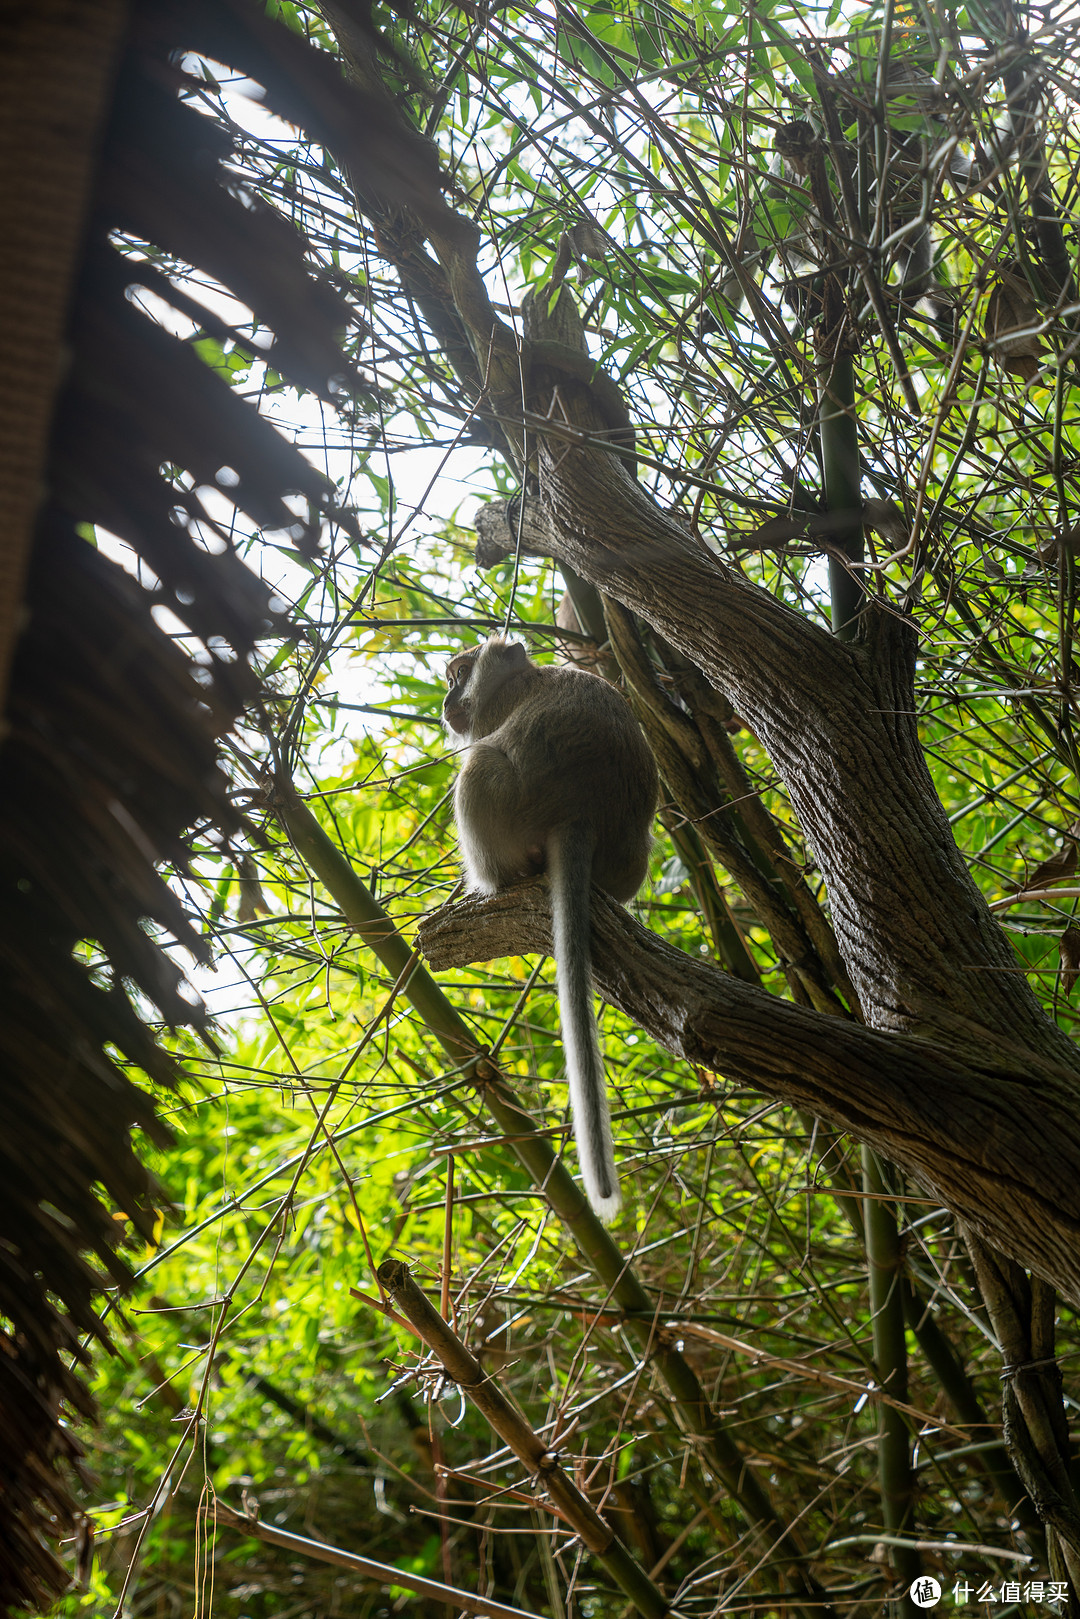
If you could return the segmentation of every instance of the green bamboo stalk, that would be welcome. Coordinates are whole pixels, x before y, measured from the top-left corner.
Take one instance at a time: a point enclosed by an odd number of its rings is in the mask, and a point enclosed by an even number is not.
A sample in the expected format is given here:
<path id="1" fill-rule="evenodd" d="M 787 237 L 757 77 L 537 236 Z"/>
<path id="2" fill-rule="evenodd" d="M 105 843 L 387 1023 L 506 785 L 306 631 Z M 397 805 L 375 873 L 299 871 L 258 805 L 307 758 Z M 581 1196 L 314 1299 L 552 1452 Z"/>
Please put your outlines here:
<path id="1" fill-rule="evenodd" d="M 632 615 L 618 603 L 606 601 L 605 610 L 611 641 L 624 675 L 632 705 L 654 753 L 663 782 L 681 811 L 747 898 L 759 921 L 770 933 L 795 997 L 821 1010 L 840 1013 L 844 1008 L 830 981 L 830 975 L 790 901 L 789 889 L 779 878 L 772 856 L 745 832 L 739 805 L 732 803 L 717 774 L 712 754 L 694 716 L 686 712 L 661 688 Z"/>
<path id="2" fill-rule="evenodd" d="M 814 948 L 831 977 L 833 985 L 852 1010 L 858 1012 L 858 1000 L 838 948 L 836 938 L 820 904 L 811 891 L 783 831 L 754 788 L 724 723 L 723 700 L 693 665 L 679 666 L 680 690 L 733 806 L 737 806 L 737 825 L 760 870 L 771 884 L 782 888 Z"/>
<path id="3" fill-rule="evenodd" d="M 413 1279 L 407 1265 L 393 1258 L 379 1266 L 378 1278 L 423 1341 L 437 1357 L 458 1387 L 472 1400 L 498 1436 L 539 1483 L 555 1511 L 607 1571 L 619 1589 L 645 1619 L 662 1619 L 670 1607 L 665 1597 L 565 1471 L 557 1458 L 501 1389 L 496 1379 L 483 1369 Z"/>
<path id="4" fill-rule="evenodd" d="M 693 826 L 675 815 L 661 812 L 661 819 L 679 857 L 687 871 L 689 883 L 712 939 L 714 952 L 720 965 L 744 982 L 761 985 L 761 974 L 736 925 L 703 843 Z"/>
<path id="5" fill-rule="evenodd" d="M 819 423 L 827 511 L 838 513 L 838 531 L 830 536 L 831 544 L 842 556 L 830 555 L 828 563 L 834 632 L 841 641 L 854 640 L 858 630 L 858 616 L 866 600 L 860 573 L 851 571 L 861 567 L 864 559 L 864 540 L 860 517 L 862 502 L 853 356 L 841 351 L 834 356 L 822 380 L 819 402 Z"/>
<path id="6" fill-rule="evenodd" d="M 870 1147 L 863 1146 L 864 1215 L 874 1358 L 882 1389 L 895 1400 L 908 1401 L 907 1359 L 902 1278 L 902 1257 L 897 1222 L 879 1159 Z M 904 1414 L 883 1402 L 878 1407 L 878 1469 L 883 1528 L 888 1534 L 900 1537 L 912 1535 L 914 1526 L 914 1474 L 911 1463 L 911 1437 Z M 920 1613 L 907 1591 L 921 1571 L 921 1556 L 916 1549 L 900 1544 L 890 1544 L 890 1561 L 903 1590 L 891 1606 L 904 1619 L 914 1619 Z"/>
<path id="7" fill-rule="evenodd" d="M 972 1442 L 992 1439 L 999 1428 L 988 1417 L 959 1356 L 909 1276 L 903 1275 L 902 1280 L 905 1321 L 960 1421 L 970 1428 Z M 1041 1546 L 1044 1536 L 1044 1528 L 1003 1444 L 996 1442 L 974 1455 L 973 1464 L 984 1470 L 1008 1513 L 1018 1521 L 1033 1546 Z"/>
<path id="8" fill-rule="evenodd" d="M 463 1612 L 477 1615 L 481 1619 L 537 1619 L 534 1615 L 480 1595 L 434 1581 L 394 1565 L 387 1565 L 337 1547 L 296 1534 L 232 1508 L 219 1499 L 214 1499 L 209 1512 L 210 1523 L 234 1529 L 242 1535 L 256 1538 L 294 1554 L 343 1568 L 384 1588 L 404 1588 L 429 1601 L 442 1603 L 449 1612 Z"/>
<path id="9" fill-rule="evenodd" d="M 717 1418 L 695 1373 L 683 1356 L 656 1327 L 655 1304 L 547 1140 L 479 1044 L 471 1030 L 315 817 L 289 784 L 277 788 L 273 809 L 298 853 L 323 884 L 358 934 L 400 984 L 402 991 L 463 1075 L 477 1084 L 489 1109 L 528 1174 L 566 1225 L 581 1254 L 604 1287 L 610 1300 L 626 1315 L 628 1329 L 661 1376 L 686 1431 L 698 1441 L 703 1462 L 722 1481 L 749 1521 L 773 1536 L 773 1558 L 784 1565 L 796 1599 L 791 1603 L 807 1619 L 836 1619 L 822 1589 L 801 1560 L 806 1553 L 794 1532 L 779 1518 L 761 1482 Z"/>
<path id="10" fill-rule="evenodd" d="M 970 1437 L 980 1447 L 973 1456 L 973 1464 L 984 1471 L 1008 1514 L 1017 1520 L 1033 1545 L 1042 1545 L 1044 1528 L 1002 1442 L 981 1446 L 994 1437 L 998 1427 L 988 1418 L 962 1359 L 935 1318 L 917 1284 L 906 1271 L 901 1276 L 904 1319 L 960 1422 L 971 1430 Z M 800 1114 L 809 1135 L 814 1137 L 820 1162 L 835 1160 L 841 1165 L 828 1174 L 838 1206 L 847 1218 L 861 1246 L 865 1249 L 866 1235 L 862 1198 L 858 1197 L 857 1179 L 846 1164 L 840 1163 L 839 1136 L 832 1127 L 808 1114 Z"/>

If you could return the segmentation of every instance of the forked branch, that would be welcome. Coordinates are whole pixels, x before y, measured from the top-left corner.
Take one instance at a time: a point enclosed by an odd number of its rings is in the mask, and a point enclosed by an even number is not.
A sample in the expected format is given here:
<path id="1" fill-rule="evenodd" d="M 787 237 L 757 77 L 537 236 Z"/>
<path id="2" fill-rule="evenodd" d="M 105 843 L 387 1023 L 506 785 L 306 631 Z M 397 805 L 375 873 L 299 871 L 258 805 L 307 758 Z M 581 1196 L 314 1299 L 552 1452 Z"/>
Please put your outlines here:
<path id="1" fill-rule="evenodd" d="M 675 1056 L 838 1124 L 917 1177 L 924 1187 L 999 1249 L 1043 1276 L 1080 1303 L 1080 1137 L 1073 1072 L 1049 1064 L 1039 1065 L 985 1041 L 964 1052 L 905 1034 L 888 1034 L 783 1001 L 665 943 L 596 889 L 592 912 L 594 978 L 599 992 Z M 486 899 L 472 898 L 436 912 L 424 922 L 417 937 L 427 960 L 438 971 L 492 958 L 552 951 L 550 916 L 544 879 L 533 879 Z M 1050 1137 L 1056 1142 L 1052 1175 L 1034 1142 Z"/>

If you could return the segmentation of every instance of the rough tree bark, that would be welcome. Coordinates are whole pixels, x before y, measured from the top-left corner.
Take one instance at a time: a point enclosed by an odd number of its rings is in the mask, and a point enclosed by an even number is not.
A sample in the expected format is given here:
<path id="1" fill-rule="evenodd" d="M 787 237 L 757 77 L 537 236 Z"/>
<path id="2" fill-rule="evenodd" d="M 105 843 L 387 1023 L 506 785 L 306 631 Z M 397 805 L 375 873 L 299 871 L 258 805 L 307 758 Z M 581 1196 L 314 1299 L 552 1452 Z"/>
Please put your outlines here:
<path id="1" fill-rule="evenodd" d="M 1022 1065 L 990 1039 L 972 1043 L 965 1057 L 954 1044 L 868 1028 L 783 1001 L 669 945 L 634 921 L 625 910 L 596 889 L 593 902 L 594 973 L 599 994 L 628 1015 L 663 1047 L 694 1065 L 831 1120 L 907 1170 L 994 1246 L 1053 1282 L 1075 1302 L 1080 1302 L 1080 1201 L 1076 1176 L 1080 1153 L 1075 1071 L 1033 1057 Z M 487 899 L 473 897 L 435 913 L 422 924 L 418 940 L 433 969 L 442 970 L 507 955 L 550 953 L 552 946 L 546 885 L 537 878 Z M 1054 1142 L 1053 1155 L 1034 1150 L 1044 1139 Z"/>
<path id="2" fill-rule="evenodd" d="M 699 1065 L 825 1116 L 905 1168 L 992 1244 L 1080 1301 L 1080 1066 L 1074 1045 L 1040 1009 L 1014 954 L 966 868 L 932 783 L 918 739 L 914 704 L 915 636 L 911 626 L 879 606 L 868 609 L 856 642 L 845 645 L 750 584 L 654 501 L 603 443 L 609 426 L 590 389 L 560 369 L 533 365 L 527 419 L 533 429 L 542 523 L 552 555 L 636 613 L 696 664 L 753 727 L 785 784 L 826 883 L 835 932 L 868 1029 L 780 1001 L 665 946 L 597 896 L 597 975 L 601 992 L 667 1048 Z M 422 943 L 437 966 L 550 947 L 542 900 L 518 890 L 432 918 Z M 576 313 L 565 292 L 551 313 L 541 297 L 526 312 L 529 339 L 580 344 Z"/>
<path id="3" fill-rule="evenodd" d="M 1054 1398 L 1048 1377 L 1031 1393 L 1052 1342 L 1052 1290 L 1037 1283 L 1027 1295 L 1008 1269 L 1017 1260 L 1080 1305 L 1080 1059 L 1071 1042 L 1043 1013 L 957 849 L 920 748 L 914 702 L 916 641 L 913 625 L 876 604 L 863 611 L 855 638 L 840 641 L 793 613 L 716 556 L 638 484 L 633 430 L 617 392 L 588 357 L 572 296 L 550 285 L 525 303 L 523 339 L 494 308 L 477 266 L 475 225 L 430 202 L 401 210 L 360 183 L 355 198 L 457 377 L 476 428 L 513 463 L 530 498 L 489 508 L 476 560 L 543 549 L 583 591 L 589 585 L 650 624 L 706 700 L 710 684 L 753 728 L 785 784 L 826 884 L 833 929 L 787 884 L 768 925 L 795 1002 L 786 1002 L 662 943 L 599 893 L 594 905 L 597 986 L 664 1046 L 696 1064 L 826 1118 L 900 1165 L 957 1214 L 976 1251 L 987 1242 L 1002 1255 L 995 1321 L 1016 1390 L 1005 1435 L 1011 1454 L 1049 1529 L 1051 1567 L 1072 1574 L 1080 1536 L 1074 1502 L 1057 1477 L 1067 1449 L 1038 1401 Z M 423 925 L 419 943 L 438 968 L 551 947 L 546 891 L 538 882 L 444 910 Z M 339 37 L 348 73 L 366 87 L 379 81 L 377 54 L 368 32 L 351 27 L 345 0 L 319 0 Z M 771 319 L 716 215 L 710 215 L 708 240 L 764 325 Z M 819 387 L 812 361 L 789 349 L 793 395 Z M 674 788 L 680 814 L 703 825 L 746 797 L 704 809 Z M 610 642 L 639 701 L 634 682 L 609 613 Z M 863 1023 L 839 1016 L 841 996 Z"/>
<path id="4" fill-rule="evenodd" d="M 865 612 L 857 640 L 844 644 L 792 612 L 720 560 L 637 483 L 628 466 L 625 426 L 582 359 L 581 327 L 569 292 L 529 302 L 523 344 L 492 307 L 476 264 L 474 227 L 431 208 L 417 217 L 432 252 L 420 254 L 426 312 L 451 349 L 464 338 L 473 362 L 455 369 L 483 382 L 471 404 L 513 461 L 536 468 L 541 526 L 558 561 L 637 614 L 691 661 L 751 725 L 783 779 L 825 880 L 836 939 L 869 1028 L 779 1001 L 672 951 L 597 905 L 600 988 L 670 1050 L 820 1113 L 905 1167 L 992 1243 L 1080 1301 L 1080 1063 L 1071 1041 L 1044 1015 L 957 849 L 920 748 L 914 710 L 915 637 L 912 627 L 880 607 Z M 440 966 L 549 945 L 535 896 L 526 928 L 519 890 L 432 920 L 422 937 Z M 361 188 L 356 197 L 408 286 L 417 270 L 416 243 L 395 244 L 412 219 Z M 379 77 L 370 40 L 343 25 L 344 6 L 323 0 L 323 10 L 339 26 L 347 70 L 362 84 Z"/>

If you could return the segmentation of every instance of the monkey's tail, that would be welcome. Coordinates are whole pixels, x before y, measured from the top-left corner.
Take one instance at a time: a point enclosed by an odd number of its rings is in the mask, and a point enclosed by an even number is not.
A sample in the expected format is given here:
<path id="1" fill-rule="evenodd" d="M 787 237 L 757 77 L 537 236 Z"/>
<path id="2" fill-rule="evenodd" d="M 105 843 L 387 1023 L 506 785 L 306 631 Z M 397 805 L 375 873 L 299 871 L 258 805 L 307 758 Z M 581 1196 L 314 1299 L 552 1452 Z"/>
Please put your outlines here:
<path id="1" fill-rule="evenodd" d="M 573 822 L 552 832 L 547 841 L 547 865 L 552 901 L 558 999 L 576 1141 L 583 1180 L 590 1204 L 601 1220 L 608 1224 L 622 1207 L 611 1135 L 604 1064 L 592 999 L 590 931 L 591 849 L 583 828 Z"/>

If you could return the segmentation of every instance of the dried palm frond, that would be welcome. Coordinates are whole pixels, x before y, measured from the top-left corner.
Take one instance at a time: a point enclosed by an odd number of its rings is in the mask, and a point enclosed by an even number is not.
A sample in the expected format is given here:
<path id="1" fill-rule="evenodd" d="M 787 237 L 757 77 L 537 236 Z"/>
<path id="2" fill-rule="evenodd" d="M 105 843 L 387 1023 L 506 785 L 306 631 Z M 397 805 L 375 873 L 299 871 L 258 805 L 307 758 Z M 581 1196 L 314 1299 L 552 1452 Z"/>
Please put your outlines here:
<path id="1" fill-rule="evenodd" d="M 94 1297 L 105 1281 L 125 1282 L 118 1209 L 148 1238 L 155 1190 L 131 1143 L 134 1129 L 162 1138 L 150 1098 L 128 1077 L 128 1065 L 167 1086 L 175 1069 L 134 1008 L 133 991 L 153 1004 L 168 1025 L 203 1021 L 159 935 L 172 936 L 200 956 L 205 947 L 157 864 L 186 865 L 186 829 L 211 822 L 227 836 L 236 823 L 216 744 L 257 690 L 248 655 L 274 622 L 269 593 L 229 545 L 211 555 L 194 531 L 200 508 L 161 468 L 181 468 L 198 486 L 226 465 L 239 476 L 229 495 L 257 524 L 289 528 L 311 550 L 327 513 L 348 526 L 327 480 L 187 345 L 147 318 L 128 290 L 142 285 L 190 313 L 197 307 L 155 262 L 136 262 L 113 245 L 117 234 L 216 280 L 252 309 L 275 338 L 265 357 L 285 378 L 330 400 L 337 388 L 366 388 L 340 347 L 351 312 L 336 290 L 311 276 L 302 235 L 252 197 L 238 195 L 227 135 L 181 100 L 180 53 L 199 49 L 265 85 L 268 104 L 361 166 L 369 184 L 410 200 L 420 213 L 443 209 L 434 155 L 383 134 L 380 98 L 348 86 L 335 63 L 244 0 L 138 0 L 122 33 L 115 0 L 88 0 L 76 11 L 47 0 L 28 11 L 6 45 L 5 87 L 28 153 L 46 152 L 44 188 L 20 190 L 13 240 L 59 273 L 34 277 L 22 264 L 4 279 L 10 328 L 55 335 L 54 357 L 13 340 L 0 354 L 5 454 L 26 487 L 44 465 L 44 490 L 31 528 L 11 533 L 10 567 L 0 574 L 0 631 L 22 624 L 11 665 L 0 780 L 0 1610 L 47 1607 L 69 1578 L 45 1542 L 73 1529 L 77 1513 L 67 1480 L 79 1446 L 59 1413 L 93 1411 L 76 1367 L 87 1362 L 81 1338 L 108 1340 Z M 153 576 L 144 584 L 101 554 L 86 536 L 88 524 L 101 525 L 132 546 Z M 156 622 L 155 609 L 168 608 L 201 643 L 198 665 Z M 300 530 L 286 495 L 305 495 L 310 513 Z M 85 160 L 105 116 L 97 165 Z M 91 967 L 79 941 L 93 941 L 99 960 Z M 81 241 L 70 216 L 77 207 L 85 220 Z M 34 131 L 63 107 L 61 124 Z"/>

